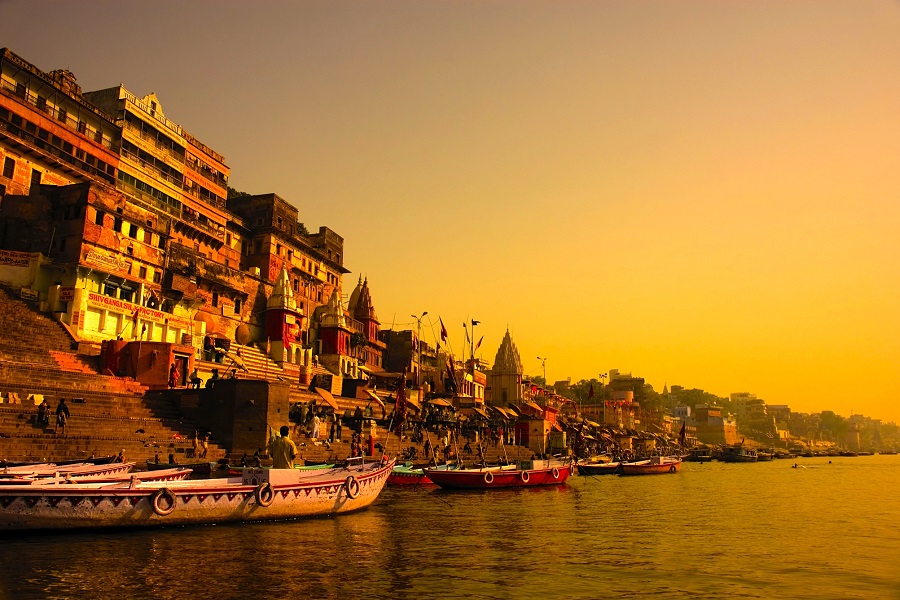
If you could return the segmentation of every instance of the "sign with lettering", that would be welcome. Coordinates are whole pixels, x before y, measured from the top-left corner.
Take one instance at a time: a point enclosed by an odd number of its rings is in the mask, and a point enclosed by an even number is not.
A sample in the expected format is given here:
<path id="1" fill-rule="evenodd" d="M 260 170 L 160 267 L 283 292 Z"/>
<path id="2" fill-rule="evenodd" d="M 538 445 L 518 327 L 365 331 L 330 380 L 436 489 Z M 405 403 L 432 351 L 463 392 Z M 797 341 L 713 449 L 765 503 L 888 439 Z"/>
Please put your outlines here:
<path id="1" fill-rule="evenodd" d="M 25 300 L 33 301 L 37 301 L 39 298 L 39 292 L 35 290 L 28 288 L 20 288 L 20 297 Z"/>
<path id="2" fill-rule="evenodd" d="M 87 252 L 84 262 L 88 264 L 105 270 L 110 273 L 129 274 L 131 267 L 131 263 L 114 254 L 103 252 L 97 249 L 92 249 Z"/>
<path id="3" fill-rule="evenodd" d="M 114 298 L 92 292 L 88 294 L 87 305 L 112 310 L 126 314 L 133 319 L 136 310 L 138 318 L 160 323 L 166 322 L 171 325 L 183 329 L 189 329 L 189 322 L 186 320 L 167 313 Z"/>
<path id="4" fill-rule="evenodd" d="M 68 302 L 74 300 L 75 291 L 75 287 L 61 287 L 60 290 L 59 300 L 63 302 Z"/>
<path id="5" fill-rule="evenodd" d="M 30 263 L 32 254 L 30 253 L 4 250 L 0 250 L 0 265 L 7 266 L 24 267 L 28 267 Z"/>

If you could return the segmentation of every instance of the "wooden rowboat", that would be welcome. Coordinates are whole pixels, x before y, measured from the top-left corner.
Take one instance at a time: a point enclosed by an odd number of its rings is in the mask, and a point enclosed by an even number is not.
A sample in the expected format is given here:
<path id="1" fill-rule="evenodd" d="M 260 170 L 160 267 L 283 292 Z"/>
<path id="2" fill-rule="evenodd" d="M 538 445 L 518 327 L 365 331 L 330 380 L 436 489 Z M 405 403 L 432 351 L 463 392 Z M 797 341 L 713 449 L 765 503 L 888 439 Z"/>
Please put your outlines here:
<path id="1" fill-rule="evenodd" d="M 356 463 L 346 467 L 308 471 L 289 469 L 247 469 L 240 478 L 173 481 L 133 481 L 102 485 L 79 483 L 52 486 L 10 485 L 0 487 L 0 531 L 27 530 L 48 530 L 185 525 L 287 519 L 328 515 L 358 510 L 369 506 L 381 493 L 394 462 Z"/>
<path id="2" fill-rule="evenodd" d="M 435 468 L 425 468 L 425 473 L 432 482 L 445 489 L 490 489 L 528 487 L 564 484 L 570 475 L 574 474 L 575 466 L 561 460 L 536 460 L 534 461 L 524 461 L 518 465 L 469 469 L 443 470 Z"/>
<path id="3" fill-rule="evenodd" d="M 620 474 L 625 475 L 640 475 L 677 473 L 681 466 L 682 462 L 680 458 L 654 456 L 647 460 L 625 463 L 620 464 Z"/>

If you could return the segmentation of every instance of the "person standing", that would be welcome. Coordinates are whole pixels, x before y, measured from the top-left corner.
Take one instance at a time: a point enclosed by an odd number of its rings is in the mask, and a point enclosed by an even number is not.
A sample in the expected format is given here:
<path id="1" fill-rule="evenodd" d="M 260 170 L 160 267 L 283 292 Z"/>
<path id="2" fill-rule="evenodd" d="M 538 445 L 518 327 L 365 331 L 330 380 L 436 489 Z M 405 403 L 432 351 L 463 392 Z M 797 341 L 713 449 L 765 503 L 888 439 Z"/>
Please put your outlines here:
<path id="1" fill-rule="evenodd" d="M 318 440 L 320 433 L 320 426 L 321 422 L 318 415 L 314 415 L 312 422 L 312 436 L 311 436 L 313 440 Z"/>
<path id="2" fill-rule="evenodd" d="M 335 417 L 335 442 L 342 442 L 342 421 L 341 416 L 336 414 Z"/>
<path id="3" fill-rule="evenodd" d="M 199 430 L 195 429 L 192 435 L 192 447 L 191 458 L 197 458 L 199 454 L 200 443 L 200 439 Z"/>
<path id="4" fill-rule="evenodd" d="M 202 440 L 201 445 L 200 457 L 205 459 L 207 455 L 210 435 L 211 435 L 209 431 L 204 436 Z"/>
<path id="5" fill-rule="evenodd" d="M 280 429 L 280 436 L 270 442 L 268 451 L 273 460 L 273 468 L 278 469 L 289 469 L 293 468 L 293 462 L 297 454 L 297 449 L 295 444 L 289 437 L 290 430 L 288 426 L 282 426 Z"/>
<path id="6" fill-rule="evenodd" d="M 38 426 L 45 427 L 49 425 L 49 412 L 50 408 L 46 398 L 44 398 L 38 408 L 37 420 Z"/>
<path id="7" fill-rule="evenodd" d="M 168 379 L 168 388 L 173 389 L 177 386 L 178 374 L 178 369 L 175 363 L 176 362 L 172 362 L 170 367 Z"/>
<path id="8" fill-rule="evenodd" d="M 65 436 L 67 422 L 71 415 L 68 407 L 65 398 L 60 398 L 56 411 L 56 433 L 60 434 L 60 429 Z"/>

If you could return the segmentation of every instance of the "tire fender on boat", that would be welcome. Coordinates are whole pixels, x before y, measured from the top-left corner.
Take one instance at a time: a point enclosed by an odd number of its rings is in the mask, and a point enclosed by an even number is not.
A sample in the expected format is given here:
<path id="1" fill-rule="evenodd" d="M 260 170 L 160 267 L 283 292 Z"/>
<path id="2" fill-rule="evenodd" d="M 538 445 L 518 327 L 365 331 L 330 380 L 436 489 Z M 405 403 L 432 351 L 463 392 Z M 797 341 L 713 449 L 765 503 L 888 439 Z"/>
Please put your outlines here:
<path id="1" fill-rule="evenodd" d="M 488 471 L 483 474 L 483 479 L 486 484 L 490 484 L 493 482 L 494 478 L 493 473 L 489 471 Z"/>
<path id="2" fill-rule="evenodd" d="M 269 482 L 263 482 L 255 488 L 254 495 L 256 502 L 263 507 L 267 507 L 271 505 L 275 498 L 274 490 Z"/>
<path id="3" fill-rule="evenodd" d="M 524 470 L 520 472 L 520 478 L 523 483 L 527 483 L 529 481 L 530 477 L 529 473 L 528 472 Z"/>
<path id="4" fill-rule="evenodd" d="M 176 504 L 176 497 L 174 493 L 167 488 L 159 488 L 151 497 L 151 504 L 154 512 L 160 516 L 165 516 L 170 514 L 175 510 Z"/>
<path id="5" fill-rule="evenodd" d="M 355 499 L 359 496 L 360 492 L 360 485 L 358 481 L 353 475 L 347 477 L 344 485 L 347 495 L 349 499 Z"/>
<path id="6" fill-rule="evenodd" d="M 574 464 L 569 466 L 569 472 L 570 476 L 574 476 L 576 471 L 576 468 Z"/>
<path id="7" fill-rule="evenodd" d="M 551 474 L 554 479 L 558 479 L 559 477 L 559 470 L 555 467 L 554 467 L 551 472 Z"/>
<path id="8" fill-rule="evenodd" d="M 670 468 L 670 473 L 675 473 L 677 472 L 677 468 L 676 465 L 673 464 Z"/>

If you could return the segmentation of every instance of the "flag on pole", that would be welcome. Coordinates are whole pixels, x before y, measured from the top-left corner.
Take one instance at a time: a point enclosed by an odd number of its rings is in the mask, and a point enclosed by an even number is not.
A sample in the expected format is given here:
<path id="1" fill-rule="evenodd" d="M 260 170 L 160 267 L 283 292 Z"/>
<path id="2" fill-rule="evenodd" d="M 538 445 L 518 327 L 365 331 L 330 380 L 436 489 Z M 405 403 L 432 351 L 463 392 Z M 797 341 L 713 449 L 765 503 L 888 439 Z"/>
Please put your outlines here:
<path id="1" fill-rule="evenodd" d="M 477 343 L 475 347 L 475 350 L 477 350 L 480 346 L 483 340 L 483 336 L 482 336 Z"/>
<path id="2" fill-rule="evenodd" d="M 680 431 L 679 438 L 680 445 L 683 446 L 685 445 L 686 429 L 686 423 L 683 423 Z"/>
<path id="3" fill-rule="evenodd" d="M 448 337 L 448 333 L 443 323 L 441 318 L 439 316 L 440 327 L 441 325 L 441 331 L 440 335 L 441 337 L 441 341 L 446 341 Z"/>
<path id="4" fill-rule="evenodd" d="M 468 332 L 466 323 L 464 321 L 463 326 L 465 331 L 466 337 L 466 343 L 469 344 L 470 342 L 470 340 Z"/>

